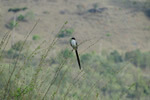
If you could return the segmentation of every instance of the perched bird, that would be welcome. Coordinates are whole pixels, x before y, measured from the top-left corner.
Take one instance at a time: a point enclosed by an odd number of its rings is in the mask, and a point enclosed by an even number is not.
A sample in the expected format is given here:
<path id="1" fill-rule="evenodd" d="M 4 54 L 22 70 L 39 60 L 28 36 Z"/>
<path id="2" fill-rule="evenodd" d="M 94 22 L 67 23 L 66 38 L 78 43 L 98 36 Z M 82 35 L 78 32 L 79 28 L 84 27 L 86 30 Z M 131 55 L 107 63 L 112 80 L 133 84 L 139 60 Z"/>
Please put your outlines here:
<path id="1" fill-rule="evenodd" d="M 70 44 L 75 51 L 78 63 L 80 70 L 81 68 L 80 61 L 77 49 L 78 49 L 78 47 L 76 39 L 73 37 L 72 37 L 70 41 Z"/>

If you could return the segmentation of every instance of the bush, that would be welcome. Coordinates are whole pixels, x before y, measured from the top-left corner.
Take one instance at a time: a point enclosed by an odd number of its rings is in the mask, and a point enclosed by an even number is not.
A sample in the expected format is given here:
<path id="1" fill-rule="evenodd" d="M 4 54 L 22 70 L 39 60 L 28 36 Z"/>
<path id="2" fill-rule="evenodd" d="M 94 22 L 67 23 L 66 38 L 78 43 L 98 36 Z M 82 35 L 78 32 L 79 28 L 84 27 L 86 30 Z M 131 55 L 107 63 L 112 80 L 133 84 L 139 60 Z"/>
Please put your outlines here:
<path id="1" fill-rule="evenodd" d="M 8 12 L 12 12 L 16 13 L 20 11 L 23 11 L 27 9 L 27 7 L 22 7 L 24 8 L 10 8 L 9 7 Z"/>
<path id="2" fill-rule="evenodd" d="M 122 56 L 117 52 L 119 51 L 114 50 L 114 51 L 110 53 L 111 54 L 107 56 L 108 60 L 110 60 L 116 63 L 122 62 L 123 60 Z"/>
<path id="3" fill-rule="evenodd" d="M 25 16 L 23 15 L 19 15 L 17 18 L 18 21 L 25 21 Z"/>
<path id="4" fill-rule="evenodd" d="M 125 60 L 127 61 L 131 61 L 135 66 L 139 66 L 142 56 L 141 51 L 140 50 L 136 50 L 134 51 L 126 52 L 125 55 Z"/>
<path id="5" fill-rule="evenodd" d="M 106 36 L 109 37 L 112 35 L 109 33 L 107 33 Z"/>
<path id="6" fill-rule="evenodd" d="M 82 63 L 86 63 L 90 61 L 92 56 L 91 54 L 87 53 L 85 55 L 84 53 L 81 57 L 81 61 Z"/>
<path id="7" fill-rule="evenodd" d="M 8 50 L 7 53 L 9 55 L 11 55 L 15 53 L 14 48 L 13 50 L 12 48 Z"/>
<path id="8" fill-rule="evenodd" d="M 73 54 L 71 50 L 67 49 L 64 50 L 60 52 L 62 54 L 63 58 L 69 58 L 73 57 Z"/>
<path id="9" fill-rule="evenodd" d="M 66 29 L 62 30 L 58 36 L 58 37 L 63 38 L 69 36 L 71 36 L 74 31 L 72 28 L 68 28 L 70 29 Z"/>
<path id="10" fill-rule="evenodd" d="M 16 51 L 20 51 L 23 45 L 23 41 L 20 41 L 16 42 L 13 46 L 12 44 L 12 49 L 14 49 Z"/>
<path id="11" fill-rule="evenodd" d="M 34 40 L 39 40 L 40 38 L 40 36 L 39 35 L 35 35 L 31 38 Z"/>
<path id="12" fill-rule="evenodd" d="M 17 42 L 13 45 L 12 46 L 6 53 L 6 57 L 11 59 L 14 58 L 18 58 L 16 57 L 20 56 L 21 60 L 25 55 L 22 53 L 19 55 L 19 51 L 21 50 L 23 45 L 23 41 L 19 41 Z M 23 48 L 24 50 L 24 47 Z"/>
<path id="13" fill-rule="evenodd" d="M 150 66 L 150 62 L 149 64 L 150 58 L 150 53 L 149 52 L 145 53 L 143 53 L 139 50 L 133 50 L 135 51 L 126 52 L 125 56 L 125 60 L 128 61 L 129 61 L 135 65 L 137 67 L 145 68 Z"/>
<path id="14" fill-rule="evenodd" d="M 145 52 L 147 53 L 143 53 L 142 61 L 141 62 L 140 67 L 143 68 L 149 67 L 150 69 L 150 52 Z"/>
<path id="15" fill-rule="evenodd" d="M 13 28 L 18 26 L 18 23 L 14 24 L 14 21 L 12 19 L 7 25 L 6 23 L 6 27 L 9 29 L 13 29 Z"/>
<path id="16" fill-rule="evenodd" d="M 73 56 L 73 52 L 67 48 L 65 49 L 59 52 L 61 53 L 58 54 L 58 58 L 59 62 L 63 62 L 65 58 L 66 59 L 74 57 Z"/>
<path id="17" fill-rule="evenodd" d="M 20 55 L 19 54 L 19 53 L 15 51 L 15 50 L 11 48 L 11 49 L 8 50 L 6 56 L 7 58 L 12 59 L 16 58 Z M 21 57 L 23 55 L 21 54 L 20 54 Z"/>

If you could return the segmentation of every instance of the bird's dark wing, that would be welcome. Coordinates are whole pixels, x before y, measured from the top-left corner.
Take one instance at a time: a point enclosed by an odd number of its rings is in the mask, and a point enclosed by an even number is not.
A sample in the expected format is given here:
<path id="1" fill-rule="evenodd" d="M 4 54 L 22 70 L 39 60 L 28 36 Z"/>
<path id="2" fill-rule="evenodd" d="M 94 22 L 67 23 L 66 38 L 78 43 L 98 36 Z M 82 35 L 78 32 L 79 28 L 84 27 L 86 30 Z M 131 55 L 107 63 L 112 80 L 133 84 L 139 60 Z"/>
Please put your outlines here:
<path id="1" fill-rule="evenodd" d="M 78 45 L 76 41 L 76 49 L 78 49 Z"/>

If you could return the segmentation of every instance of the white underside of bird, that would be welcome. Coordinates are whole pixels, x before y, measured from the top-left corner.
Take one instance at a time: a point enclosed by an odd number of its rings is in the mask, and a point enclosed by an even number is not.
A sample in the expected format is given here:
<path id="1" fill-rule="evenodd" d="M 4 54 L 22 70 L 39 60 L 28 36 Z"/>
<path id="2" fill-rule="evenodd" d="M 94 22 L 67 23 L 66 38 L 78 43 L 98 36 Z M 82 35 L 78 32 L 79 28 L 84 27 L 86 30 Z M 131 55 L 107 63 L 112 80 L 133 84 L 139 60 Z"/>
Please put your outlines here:
<path id="1" fill-rule="evenodd" d="M 75 50 L 77 48 L 77 44 L 76 40 L 71 40 L 71 45 Z"/>

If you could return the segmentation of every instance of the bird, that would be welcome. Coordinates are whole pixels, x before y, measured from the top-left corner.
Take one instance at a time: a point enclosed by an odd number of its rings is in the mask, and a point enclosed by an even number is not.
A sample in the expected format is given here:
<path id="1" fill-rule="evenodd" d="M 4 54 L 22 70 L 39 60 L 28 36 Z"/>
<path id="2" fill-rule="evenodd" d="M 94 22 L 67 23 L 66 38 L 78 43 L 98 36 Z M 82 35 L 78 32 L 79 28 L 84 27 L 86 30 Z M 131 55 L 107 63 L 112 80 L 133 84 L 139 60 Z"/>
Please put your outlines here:
<path id="1" fill-rule="evenodd" d="M 75 37 L 72 37 L 70 40 L 70 45 L 72 46 L 73 50 L 75 50 L 76 55 L 79 67 L 80 71 L 81 70 L 81 66 L 79 57 L 78 52 L 77 48 L 78 50 L 78 45 L 76 40 Z"/>

